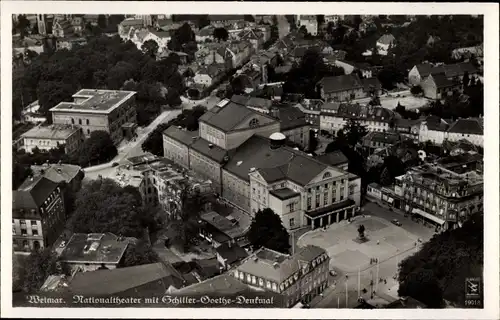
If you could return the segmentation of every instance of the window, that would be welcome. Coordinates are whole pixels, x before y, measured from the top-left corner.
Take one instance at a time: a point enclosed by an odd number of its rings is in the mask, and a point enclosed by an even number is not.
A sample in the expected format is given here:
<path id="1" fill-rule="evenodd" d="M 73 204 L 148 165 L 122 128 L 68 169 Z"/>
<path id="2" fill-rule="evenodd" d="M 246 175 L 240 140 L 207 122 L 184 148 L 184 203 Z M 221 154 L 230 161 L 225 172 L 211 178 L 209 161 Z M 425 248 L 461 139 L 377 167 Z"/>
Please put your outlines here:
<path id="1" fill-rule="evenodd" d="M 320 195 L 318 194 L 317 193 L 315 198 L 316 206 L 317 207 L 321 206 L 320 205 Z"/>
<path id="2" fill-rule="evenodd" d="M 249 124 L 250 127 L 253 128 L 258 126 L 259 124 L 259 120 L 254 118 L 254 119 L 251 120 Z"/>
<path id="3" fill-rule="evenodd" d="M 264 286 L 264 280 L 261 278 L 257 279 L 259 280 L 259 286 Z"/>
<path id="4" fill-rule="evenodd" d="M 25 229 L 21 229 L 21 235 L 27 235 L 27 230 Z"/>
<path id="5" fill-rule="evenodd" d="M 272 290 L 277 291 L 277 285 L 278 284 L 274 283 L 272 285 Z"/>
<path id="6" fill-rule="evenodd" d="M 256 284 L 257 280 L 256 282 L 256 277 L 254 276 L 252 276 L 252 284 Z"/>
<path id="7" fill-rule="evenodd" d="M 87 134 L 90 134 L 90 129 L 87 129 Z"/>
<path id="8" fill-rule="evenodd" d="M 71 123 L 74 124 L 75 124 L 75 122 L 73 118 L 71 118 Z"/>
<path id="9" fill-rule="evenodd" d="M 325 184 L 324 187 L 326 189 L 328 189 L 328 184 Z"/>
<path id="10" fill-rule="evenodd" d="M 32 226 L 36 226 L 37 225 L 37 221 L 35 220 L 31 220 L 31 224 Z"/>
<path id="11" fill-rule="evenodd" d="M 311 204 L 312 200 L 311 197 L 308 197 L 307 200 L 307 210 L 310 210 L 311 208 Z"/>
<path id="12" fill-rule="evenodd" d="M 26 220 L 20 220 L 20 223 L 22 227 L 24 225 L 25 227 L 26 223 Z"/>
<path id="13" fill-rule="evenodd" d="M 290 213 L 291 212 L 295 211 L 295 203 L 289 203 L 288 205 Z"/>
<path id="14" fill-rule="evenodd" d="M 266 281 L 266 287 L 269 289 L 271 289 L 271 282 L 270 281 Z"/>
<path id="15" fill-rule="evenodd" d="M 290 217 L 289 222 L 291 228 L 295 226 L 294 219 L 295 218 L 291 218 Z M 15 235 L 15 231 L 14 229 L 14 233 Z"/>
<path id="16" fill-rule="evenodd" d="M 323 197 L 324 202 L 324 206 L 326 206 L 328 203 L 328 194 L 326 191 L 324 194 L 324 199 Z"/>
<path id="17" fill-rule="evenodd" d="M 252 276 L 249 274 L 247 274 L 247 282 L 250 283 L 251 281 Z"/>
<path id="18" fill-rule="evenodd" d="M 16 229 L 14 225 L 13 228 L 13 235 L 16 235 Z"/>
<path id="19" fill-rule="evenodd" d="M 32 229 L 32 235 L 34 236 L 38 236 L 38 230 L 36 229 Z"/>
<path id="20" fill-rule="evenodd" d="M 333 190 L 332 193 L 332 203 L 336 202 L 336 190 Z"/>
<path id="21" fill-rule="evenodd" d="M 319 191 L 320 190 L 320 186 L 318 186 L 320 185 L 316 186 L 316 191 Z"/>
<path id="22" fill-rule="evenodd" d="M 86 119 L 86 124 L 89 125 L 90 121 L 89 123 L 89 119 Z"/>
<path id="23" fill-rule="evenodd" d="M 78 119 L 79 125 L 82 125 L 82 120 L 80 119 Z"/>

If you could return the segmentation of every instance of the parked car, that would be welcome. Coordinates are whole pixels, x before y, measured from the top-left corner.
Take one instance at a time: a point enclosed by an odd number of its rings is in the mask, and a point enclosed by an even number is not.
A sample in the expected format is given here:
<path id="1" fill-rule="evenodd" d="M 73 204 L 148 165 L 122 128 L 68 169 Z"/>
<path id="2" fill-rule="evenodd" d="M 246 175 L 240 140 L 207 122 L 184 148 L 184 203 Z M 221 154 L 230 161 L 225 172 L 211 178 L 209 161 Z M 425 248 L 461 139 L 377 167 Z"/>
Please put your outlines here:
<path id="1" fill-rule="evenodd" d="M 401 222 L 398 221 L 400 220 L 394 219 L 391 221 L 394 225 L 398 226 L 402 226 Z"/>

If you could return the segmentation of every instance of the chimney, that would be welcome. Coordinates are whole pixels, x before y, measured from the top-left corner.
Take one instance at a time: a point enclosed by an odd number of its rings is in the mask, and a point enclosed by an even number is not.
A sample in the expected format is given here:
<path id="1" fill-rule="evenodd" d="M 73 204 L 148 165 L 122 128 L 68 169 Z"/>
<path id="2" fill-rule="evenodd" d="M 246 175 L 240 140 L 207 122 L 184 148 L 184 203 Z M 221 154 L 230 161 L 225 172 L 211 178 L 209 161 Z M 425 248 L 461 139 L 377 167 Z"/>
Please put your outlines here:
<path id="1" fill-rule="evenodd" d="M 208 146 L 210 149 L 213 148 L 213 144 L 211 142 Z"/>

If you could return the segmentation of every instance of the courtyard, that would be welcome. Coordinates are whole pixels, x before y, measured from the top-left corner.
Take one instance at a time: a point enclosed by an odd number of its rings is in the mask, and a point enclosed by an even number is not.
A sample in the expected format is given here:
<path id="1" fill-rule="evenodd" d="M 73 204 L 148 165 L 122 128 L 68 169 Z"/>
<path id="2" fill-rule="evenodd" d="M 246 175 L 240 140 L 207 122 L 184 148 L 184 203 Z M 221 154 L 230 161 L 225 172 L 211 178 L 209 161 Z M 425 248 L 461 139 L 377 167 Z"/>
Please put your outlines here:
<path id="1" fill-rule="evenodd" d="M 371 216 L 358 216 L 350 222 L 344 221 L 330 225 L 326 230 L 318 229 L 303 234 L 297 241 L 297 245 L 301 247 L 309 245 L 314 245 L 325 249 L 328 253 L 331 259 L 331 266 L 341 270 L 344 273 L 348 273 L 366 270 L 374 265 L 369 263 L 371 258 L 378 258 L 379 262 L 389 259 L 406 251 L 415 247 L 418 237 L 382 218 Z M 357 230 L 360 225 L 364 225 L 365 229 L 365 235 L 368 241 L 361 243 L 357 242 L 358 232 Z"/>

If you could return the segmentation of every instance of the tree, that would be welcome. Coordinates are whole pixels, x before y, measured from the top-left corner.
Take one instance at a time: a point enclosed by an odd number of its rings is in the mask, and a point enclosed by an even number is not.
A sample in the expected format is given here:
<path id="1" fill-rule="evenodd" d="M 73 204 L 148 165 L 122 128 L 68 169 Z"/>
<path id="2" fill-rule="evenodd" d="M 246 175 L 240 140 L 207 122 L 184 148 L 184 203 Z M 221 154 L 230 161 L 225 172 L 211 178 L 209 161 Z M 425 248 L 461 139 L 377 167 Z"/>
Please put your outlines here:
<path id="1" fill-rule="evenodd" d="M 353 147 L 358 143 L 360 142 L 362 137 L 364 137 L 367 133 L 368 132 L 365 126 L 360 125 L 358 122 L 353 119 L 349 119 L 343 128 L 343 132 L 345 135 L 348 144 L 352 147 Z"/>
<path id="2" fill-rule="evenodd" d="M 159 48 L 159 46 L 157 42 L 155 40 L 151 39 L 144 42 L 141 47 L 141 50 L 145 53 L 151 56 L 151 57 L 155 57 L 158 52 Z"/>
<path id="3" fill-rule="evenodd" d="M 100 29 L 105 30 L 107 27 L 107 20 L 105 15 L 101 14 L 99 14 L 97 19 L 97 23 Z"/>
<path id="4" fill-rule="evenodd" d="M 225 28 L 221 27 L 222 28 L 215 28 L 213 34 L 214 38 L 220 41 L 220 40 L 225 41 L 229 38 L 229 34 L 227 30 Z"/>
<path id="5" fill-rule="evenodd" d="M 23 164 L 18 162 L 15 151 L 13 153 L 13 166 L 12 179 L 13 177 L 12 186 L 13 190 L 17 190 L 17 189 L 29 176 L 33 174 L 33 172 L 30 166 L 30 165 Z"/>
<path id="6" fill-rule="evenodd" d="M 46 249 L 31 252 L 24 264 L 25 268 L 23 276 L 23 291 L 30 293 L 36 293 L 44 283 L 48 276 L 58 274 L 62 274 L 69 275 L 69 269 L 67 265 L 61 262 L 56 254 L 49 248 L 44 248 Z"/>
<path id="7" fill-rule="evenodd" d="M 28 33 L 28 32 L 30 25 L 30 20 L 27 19 L 26 15 L 23 14 L 18 16 L 17 22 L 15 25 L 16 30 L 20 33 L 21 39 L 23 39 Z"/>
<path id="8" fill-rule="evenodd" d="M 68 221 L 68 227 L 72 232 L 85 233 L 101 233 L 110 232 L 114 234 L 129 237 L 135 237 L 139 238 L 143 236 L 146 225 L 145 209 L 137 205 L 137 201 L 133 194 L 126 191 L 114 181 L 110 179 L 96 179 L 84 185 L 77 195 L 76 202 L 76 208 L 73 215 Z"/>
<path id="9" fill-rule="evenodd" d="M 131 267 L 140 265 L 156 263 L 160 261 L 158 254 L 154 251 L 152 249 L 148 244 L 143 241 L 139 241 L 139 243 L 135 244 L 129 244 L 126 250 L 122 259 L 118 265 L 119 268 Z"/>
<path id="10" fill-rule="evenodd" d="M 365 229 L 364 225 L 360 225 L 357 230 L 358 232 L 359 238 L 361 239 L 365 237 Z"/>
<path id="11" fill-rule="evenodd" d="M 78 159 L 79 163 L 82 167 L 89 166 L 93 164 L 97 164 L 109 161 L 117 155 L 117 150 L 108 132 L 104 131 L 95 131 L 91 133 L 89 138 L 85 140 L 83 145 L 79 153 Z"/>
<path id="12" fill-rule="evenodd" d="M 244 21 L 249 22 L 255 22 L 255 19 L 253 15 L 243 15 Z"/>
<path id="13" fill-rule="evenodd" d="M 421 86 L 419 85 L 415 86 L 413 86 L 410 90 L 410 92 L 414 95 L 419 95 L 423 93 L 423 90 Z"/>
<path id="14" fill-rule="evenodd" d="M 309 152 L 314 152 L 317 148 L 319 144 L 318 137 L 317 139 L 317 134 L 314 130 L 310 130 L 309 133 L 310 137 L 309 146 Z"/>
<path id="15" fill-rule="evenodd" d="M 389 171 L 387 167 L 385 167 L 382 171 L 380 177 L 380 184 L 383 186 L 387 186 L 391 185 L 391 179 Z"/>
<path id="16" fill-rule="evenodd" d="M 281 219 L 270 207 L 257 212 L 248 232 L 247 237 L 254 250 L 264 247 L 273 250 L 284 253 L 288 253 L 290 248 L 289 235 L 282 223 Z"/>
<path id="17" fill-rule="evenodd" d="M 180 205 L 180 209 L 178 213 L 179 222 L 177 228 L 179 232 L 178 237 L 182 245 L 182 247 L 186 252 L 192 240 L 196 238 L 198 233 L 198 225 L 199 215 L 203 208 L 204 200 L 198 190 L 194 190 L 186 183 L 181 184 Z"/>
<path id="18" fill-rule="evenodd" d="M 469 217 L 461 227 L 435 235 L 429 242 L 423 244 L 418 252 L 401 261 L 398 275 L 399 287 L 398 296 L 410 296 L 424 303 L 431 308 L 438 308 L 443 307 L 443 298 L 461 307 L 465 307 L 465 295 L 464 284 L 467 277 L 480 277 L 483 273 L 484 249 L 484 215 L 478 212 Z"/>

